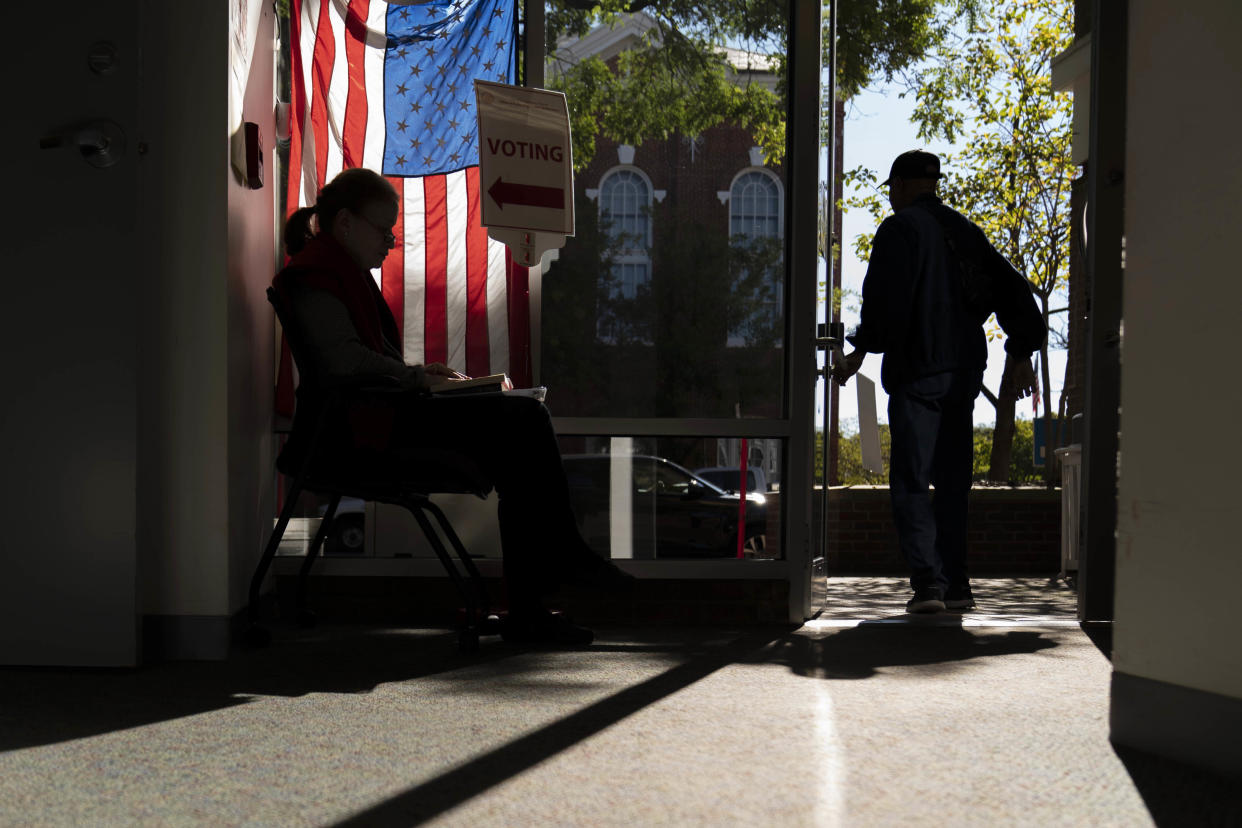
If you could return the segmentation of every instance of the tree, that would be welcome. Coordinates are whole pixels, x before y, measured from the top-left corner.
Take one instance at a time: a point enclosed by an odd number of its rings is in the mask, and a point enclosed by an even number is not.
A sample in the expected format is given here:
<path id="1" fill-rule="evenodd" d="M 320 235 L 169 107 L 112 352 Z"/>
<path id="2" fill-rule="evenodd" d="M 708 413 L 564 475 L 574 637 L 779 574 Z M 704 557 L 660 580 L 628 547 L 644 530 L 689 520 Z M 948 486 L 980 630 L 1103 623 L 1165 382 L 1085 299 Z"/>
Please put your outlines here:
<path id="1" fill-rule="evenodd" d="M 976 222 L 1030 284 L 1047 322 L 1064 309 L 1051 309 L 1052 300 L 1065 294 L 1069 270 L 1070 188 L 1076 169 L 1070 157 L 1071 105 L 1070 95 L 1051 90 L 1050 60 L 1073 42 L 1073 3 L 1068 0 L 986 0 L 960 36 L 941 40 L 927 65 L 913 75 L 906 94 L 915 94 L 917 104 L 912 118 L 923 140 L 942 139 L 963 149 L 942 158 L 947 173 L 939 188 L 944 200 Z M 989 479 L 998 482 L 1008 479 L 1014 432 L 1015 398 L 1008 391 L 1008 370 L 997 395 L 985 390 L 997 413 Z M 853 183 L 875 187 L 877 172 L 860 168 L 847 174 Z M 846 202 L 868 208 L 878 219 L 885 211 L 877 197 L 869 196 Z M 1041 387 L 1049 388 L 1048 341 L 1040 349 Z M 1044 419 L 1052 427 L 1051 398 L 1043 393 Z M 859 237 L 855 248 L 865 257 L 872 237 Z M 992 319 L 987 327 L 989 340 L 1003 336 Z M 1064 343 L 1064 334 L 1050 325 L 1052 342 Z"/>
<path id="2" fill-rule="evenodd" d="M 566 92 L 569 105 L 576 169 L 583 169 L 593 158 L 598 135 L 632 145 L 677 134 L 693 136 L 726 121 L 748 129 L 771 162 L 779 162 L 784 156 L 787 0 L 548 0 L 546 48 L 554 67 L 548 78 L 549 86 Z M 950 22 L 963 12 L 971 14 L 978 0 L 842 0 L 838 12 L 838 88 L 844 100 L 878 76 L 891 80 L 895 74 L 906 70 L 948 36 Z M 610 64 L 597 57 L 573 58 L 563 47 L 564 39 L 581 37 L 598 25 L 616 25 L 623 15 L 641 12 L 653 23 L 640 44 L 616 56 Z M 760 84 L 737 84 L 722 46 L 738 48 L 759 70 L 776 72 L 779 82 L 775 93 Z M 827 37 L 822 41 L 827 58 Z"/>
<path id="3" fill-rule="evenodd" d="M 888 470 L 891 453 L 891 436 L 888 424 L 879 424 L 882 465 L 881 472 L 868 472 L 862 467 L 860 437 L 856 428 L 842 434 L 840 442 L 839 469 L 842 485 L 886 485 L 888 481 Z M 1034 465 L 1033 438 L 1033 423 L 1029 420 L 1019 420 L 1015 423 L 1013 451 L 1003 482 L 1015 486 L 1039 483 L 1041 473 Z M 973 479 L 976 483 L 995 482 L 991 480 L 991 460 L 993 437 L 993 428 L 985 426 L 975 426 L 974 433 Z M 817 451 L 822 450 L 823 431 L 816 432 Z M 820 455 L 816 454 L 817 473 L 822 472 Z"/>

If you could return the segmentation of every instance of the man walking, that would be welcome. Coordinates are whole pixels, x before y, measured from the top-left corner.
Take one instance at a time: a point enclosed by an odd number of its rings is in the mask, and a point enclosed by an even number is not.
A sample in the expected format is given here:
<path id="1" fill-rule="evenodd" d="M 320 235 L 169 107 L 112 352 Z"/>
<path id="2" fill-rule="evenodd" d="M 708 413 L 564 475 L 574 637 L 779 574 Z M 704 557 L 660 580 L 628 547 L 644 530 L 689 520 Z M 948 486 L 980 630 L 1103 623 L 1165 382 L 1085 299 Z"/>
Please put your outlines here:
<path id="1" fill-rule="evenodd" d="M 867 353 L 884 353 L 880 380 L 889 397 L 891 498 L 900 547 L 910 567 L 913 596 L 906 605 L 908 613 L 929 613 L 975 607 L 966 567 L 966 524 L 973 463 L 973 404 L 981 388 L 988 350 L 982 325 L 993 312 L 1006 335 L 1006 374 L 1018 399 L 1034 393 L 1035 379 L 1030 356 L 1043 342 L 1047 328 L 1026 280 L 999 254 L 976 225 L 942 203 L 934 191 L 941 174 L 937 155 L 914 149 L 896 157 L 886 181 L 893 213 L 877 228 L 862 292 L 861 322 L 849 340 L 856 349 L 848 355 L 836 354 L 831 374 L 840 385 L 858 371 Z M 934 502 L 928 486 L 935 486 Z"/>

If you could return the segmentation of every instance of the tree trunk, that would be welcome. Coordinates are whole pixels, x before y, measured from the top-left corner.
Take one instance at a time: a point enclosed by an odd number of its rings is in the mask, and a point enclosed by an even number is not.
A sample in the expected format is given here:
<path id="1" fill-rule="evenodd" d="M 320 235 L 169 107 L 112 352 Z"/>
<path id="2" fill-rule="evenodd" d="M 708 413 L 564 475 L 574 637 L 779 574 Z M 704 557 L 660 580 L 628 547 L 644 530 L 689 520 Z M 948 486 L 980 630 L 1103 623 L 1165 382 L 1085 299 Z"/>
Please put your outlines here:
<path id="1" fill-rule="evenodd" d="M 988 480 L 995 483 L 1009 483 L 1016 407 L 1016 400 L 1012 390 L 1012 365 L 1007 360 L 996 402 L 996 421 L 994 429 Z"/>

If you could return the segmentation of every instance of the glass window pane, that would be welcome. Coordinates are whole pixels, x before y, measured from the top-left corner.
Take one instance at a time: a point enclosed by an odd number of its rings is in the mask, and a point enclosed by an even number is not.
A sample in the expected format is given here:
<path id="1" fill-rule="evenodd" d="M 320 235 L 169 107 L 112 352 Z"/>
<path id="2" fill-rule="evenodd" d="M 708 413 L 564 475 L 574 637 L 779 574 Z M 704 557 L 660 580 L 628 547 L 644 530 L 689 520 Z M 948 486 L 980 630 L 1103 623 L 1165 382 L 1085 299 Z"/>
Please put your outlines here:
<path id="1" fill-rule="evenodd" d="M 782 444 L 780 440 L 725 438 L 638 438 L 611 436 L 560 437 L 560 443 L 575 516 L 583 536 L 594 550 L 616 559 L 668 560 L 683 559 L 738 559 L 741 536 L 740 558 L 780 558 L 780 488 Z M 742 504 L 742 477 L 740 463 L 743 454 L 748 458 L 744 510 Z"/>
<path id="2" fill-rule="evenodd" d="M 779 73 L 786 44 L 784 3 L 757 10 L 768 19 L 740 21 L 731 2 L 695 4 L 695 17 L 661 22 L 641 13 L 606 22 L 587 13 L 549 6 L 547 41 L 553 44 L 545 84 L 566 91 L 574 124 L 576 230 L 542 278 L 540 381 L 553 390 L 553 414 L 565 417 L 784 417 L 785 268 L 783 212 L 786 192 L 783 143 L 755 119 L 720 122 L 714 102 L 731 91 L 704 87 L 703 60 L 721 62 L 712 82 L 748 89 L 748 98 L 765 99 L 782 112 L 786 107 Z M 661 26 L 672 22 L 679 31 L 677 41 L 660 42 Z"/>

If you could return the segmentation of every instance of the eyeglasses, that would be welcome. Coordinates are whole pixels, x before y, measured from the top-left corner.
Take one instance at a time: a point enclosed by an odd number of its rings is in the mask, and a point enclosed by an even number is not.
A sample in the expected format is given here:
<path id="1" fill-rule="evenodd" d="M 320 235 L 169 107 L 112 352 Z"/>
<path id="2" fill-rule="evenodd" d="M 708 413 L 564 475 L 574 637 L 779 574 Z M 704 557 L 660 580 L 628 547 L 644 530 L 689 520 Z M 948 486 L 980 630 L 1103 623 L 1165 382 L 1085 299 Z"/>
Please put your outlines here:
<path id="1" fill-rule="evenodd" d="M 395 245 L 396 238 L 392 230 L 374 222 L 369 219 L 363 214 L 358 212 L 354 212 L 355 215 L 378 232 L 390 248 Z"/>

